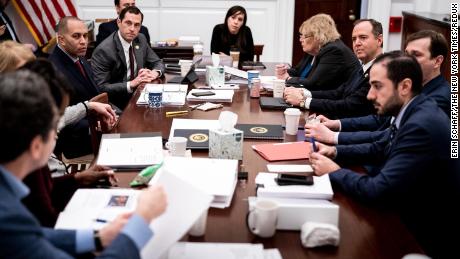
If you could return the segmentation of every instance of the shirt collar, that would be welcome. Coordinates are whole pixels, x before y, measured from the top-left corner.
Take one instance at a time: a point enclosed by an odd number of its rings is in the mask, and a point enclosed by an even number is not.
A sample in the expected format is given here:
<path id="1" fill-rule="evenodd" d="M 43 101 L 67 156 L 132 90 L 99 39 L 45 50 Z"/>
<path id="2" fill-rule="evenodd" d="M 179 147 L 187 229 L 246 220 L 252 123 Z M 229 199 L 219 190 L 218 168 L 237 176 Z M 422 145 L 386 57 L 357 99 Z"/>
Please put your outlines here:
<path id="1" fill-rule="evenodd" d="M 128 51 L 130 46 L 131 46 L 131 43 L 128 43 L 121 35 L 120 30 L 119 32 L 119 29 L 117 33 L 121 43 L 124 50 Z"/>
<path id="2" fill-rule="evenodd" d="M 60 51 L 63 51 L 73 62 L 74 63 L 78 61 L 79 59 L 79 57 L 76 57 L 76 58 L 72 56 L 63 48 L 58 44 L 57 46 L 60 47 L 58 48 L 62 50 Z"/>
<path id="3" fill-rule="evenodd" d="M 371 67 L 375 60 L 375 58 L 365 64 L 362 64 L 363 73 L 364 72 L 365 72 Z"/>
<path id="4" fill-rule="evenodd" d="M 404 105 L 398 114 L 394 121 L 396 128 L 398 129 L 400 128 L 400 124 L 403 116 L 407 108 L 410 104 L 415 98 L 417 96 L 413 97 L 406 105 Z"/>
<path id="5" fill-rule="evenodd" d="M 2 166 L 0 164 L 0 175 L 4 178 L 6 183 L 10 188 L 13 192 L 14 195 L 21 199 L 25 197 L 29 194 L 30 191 L 28 187 L 21 181 L 14 177 L 12 173 L 8 171 Z"/>

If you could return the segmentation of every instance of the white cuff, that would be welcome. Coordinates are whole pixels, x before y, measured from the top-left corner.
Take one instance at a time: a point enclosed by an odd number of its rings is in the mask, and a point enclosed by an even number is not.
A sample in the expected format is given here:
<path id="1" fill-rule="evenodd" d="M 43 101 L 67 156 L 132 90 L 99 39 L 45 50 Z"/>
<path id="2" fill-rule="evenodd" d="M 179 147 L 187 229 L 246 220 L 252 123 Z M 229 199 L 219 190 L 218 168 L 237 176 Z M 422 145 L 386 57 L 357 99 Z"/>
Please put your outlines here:
<path id="1" fill-rule="evenodd" d="M 342 121 L 338 120 L 339 123 L 338 132 L 342 131 L 341 130 L 341 122 Z"/>
<path id="2" fill-rule="evenodd" d="M 156 71 L 159 73 L 159 77 L 158 75 L 159 79 L 162 75 L 162 71 L 160 70 L 153 70 Z"/>
<path id="3" fill-rule="evenodd" d="M 333 133 L 334 135 L 334 140 L 333 140 L 335 145 L 339 144 L 338 143 L 338 138 L 340 133 L 339 132 L 335 132 Z"/>
<path id="4" fill-rule="evenodd" d="M 312 98 L 312 96 L 311 91 L 308 90 L 304 88 L 303 90 L 302 88 L 303 92 L 303 96 L 306 98 Z"/>
<path id="5" fill-rule="evenodd" d="M 128 81 L 127 84 L 127 91 L 128 93 L 132 93 L 133 91 L 130 86 L 130 81 Z"/>
<path id="6" fill-rule="evenodd" d="M 307 97 L 305 100 L 304 105 L 306 109 L 310 109 L 310 104 L 312 100 L 312 98 L 311 97 Z"/>

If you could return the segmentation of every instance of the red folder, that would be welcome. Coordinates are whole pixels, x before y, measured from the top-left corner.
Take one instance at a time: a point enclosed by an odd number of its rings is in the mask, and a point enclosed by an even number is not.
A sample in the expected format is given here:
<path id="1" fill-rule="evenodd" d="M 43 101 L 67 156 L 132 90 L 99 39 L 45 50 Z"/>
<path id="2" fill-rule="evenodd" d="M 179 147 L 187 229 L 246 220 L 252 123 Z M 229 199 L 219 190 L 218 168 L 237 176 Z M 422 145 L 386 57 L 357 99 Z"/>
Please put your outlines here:
<path id="1" fill-rule="evenodd" d="M 252 148 L 268 161 L 292 160 L 301 159 L 308 159 L 309 155 L 312 151 L 312 144 L 309 142 L 305 142 L 289 142 L 281 143 L 265 144 L 253 145 Z"/>

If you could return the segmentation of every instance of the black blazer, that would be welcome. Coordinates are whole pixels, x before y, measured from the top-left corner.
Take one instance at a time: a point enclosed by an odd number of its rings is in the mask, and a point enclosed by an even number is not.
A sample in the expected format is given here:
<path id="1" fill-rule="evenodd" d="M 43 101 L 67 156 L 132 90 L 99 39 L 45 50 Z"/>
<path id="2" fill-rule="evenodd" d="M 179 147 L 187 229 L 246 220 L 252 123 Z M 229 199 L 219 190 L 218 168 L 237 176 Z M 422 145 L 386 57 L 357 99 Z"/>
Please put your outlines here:
<path id="1" fill-rule="evenodd" d="M 218 53 L 222 52 L 229 56 L 231 46 L 236 45 L 237 40 L 237 36 L 231 35 L 225 27 L 225 24 L 219 24 L 214 27 L 212 35 L 211 44 L 211 53 Z M 240 50 L 240 62 L 245 61 L 253 61 L 254 55 L 254 46 L 252 34 L 251 30 L 247 25 L 241 28 L 239 33 L 242 34 L 245 39 L 245 45 L 239 46 Z M 223 34 L 229 35 L 228 42 L 223 41 Z"/>
<path id="2" fill-rule="evenodd" d="M 321 48 L 320 51 L 316 57 L 310 72 L 307 78 L 301 78 L 297 76 L 302 72 L 296 68 L 289 71 L 292 78 L 285 82 L 303 87 L 311 91 L 316 90 L 326 90 L 335 89 L 342 84 L 346 82 L 356 69 L 361 68 L 361 66 L 357 58 L 351 50 L 339 39 L 328 43 Z M 300 63 L 303 64 L 302 69 L 308 61 L 309 63 L 313 57 L 306 54 Z"/>
<path id="3" fill-rule="evenodd" d="M 370 87 L 369 80 L 369 68 L 364 74 L 360 67 L 347 81 L 334 90 L 325 90 L 311 91 L 312 97 L 309 110 L 323 114 L 330 118 L 341 118 L 362 116 L 375 113 L 375 110 L 372 104 L 366 97 Z"/>
<path id="4" fill-rule="evenodd" d="M 71 58 L 65 53 L 57 46 L 56 46 L 49 59 L 55 66 L 58 71 L 63 74 L 70 84 L 74 92 L 71 96 L 70 100 L 70 104 L 73 105 L 90 99 L 99 94 L 98 87 L 97 89 L 96 84 L 91 66 L 86 60 L 85 58 L 80 58 L 81 63 L 85 71 L 87 78 L 82 75 Z"/>
<path id="5" fill-rule="evenodd" d="M 117 21 L 117 19 L 115 19 L 109 22 L 101 23 L 99 26 L 98 33 L 96 37 L 96 46 L 98 45 L 105 39 L 114 32 L 118 30 Z M 149 33 L 147 27 L 146 27 L 142 25 L 140 31 L 146 38 L 148 43 L 150 43 L 150 38 Z"/>

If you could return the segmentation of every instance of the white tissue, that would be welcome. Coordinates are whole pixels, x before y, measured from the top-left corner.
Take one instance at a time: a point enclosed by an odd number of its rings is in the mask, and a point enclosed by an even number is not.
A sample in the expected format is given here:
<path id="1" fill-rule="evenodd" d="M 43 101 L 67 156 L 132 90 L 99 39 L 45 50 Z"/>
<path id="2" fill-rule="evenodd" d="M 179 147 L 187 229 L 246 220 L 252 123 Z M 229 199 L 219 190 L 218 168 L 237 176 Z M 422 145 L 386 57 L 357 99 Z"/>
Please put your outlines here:
<path id="1" fill-rule="evenodd" d="M 220 55 L 215 53 L 212 53 L 212 58 L 211 56 L 212 62 L 214 67 L 218 67 L 220 63 Z"/>
<path id="2" fill-rule="evenodd" d="M 228 111 L 222 111 L 219 116 L 219 123 L 222 131 L 227 132 L 231 132 L 234 130 L 234 126 L 236 125 L 238 117 L 238 115 L 232 112 Z"/>
<path id="3" fill-rule="evenodd" d="M 313 222 L 307 222 L 302 225 L 300 238 L 303 246 L 308 248 L 329 245 L 338 246 L 340 238 L 340 232 L 338 228 L 334 225 L 325 223 Z"/>

